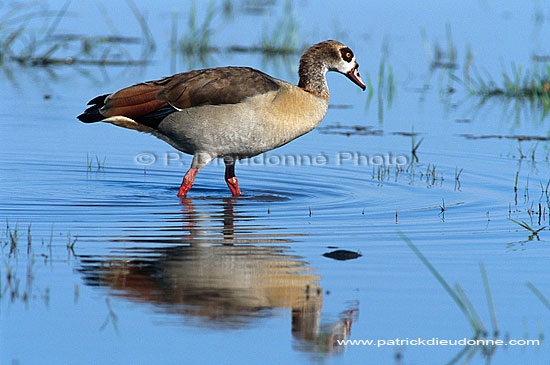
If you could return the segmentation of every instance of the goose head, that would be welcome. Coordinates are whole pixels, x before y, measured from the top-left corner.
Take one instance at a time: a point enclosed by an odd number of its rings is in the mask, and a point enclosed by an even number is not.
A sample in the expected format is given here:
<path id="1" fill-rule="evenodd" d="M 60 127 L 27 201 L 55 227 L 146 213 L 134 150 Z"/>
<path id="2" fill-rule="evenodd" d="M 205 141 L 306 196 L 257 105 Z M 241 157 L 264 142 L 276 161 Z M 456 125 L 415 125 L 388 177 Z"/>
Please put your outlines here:
<path id="1" fill-rule="evenodd" d="M 348 47 L 336 41 L 331 41 L 337 44 L 332 44 L 332 48 L 336 50 L 336 48 L 338 53 L 330 52 L 330 56 L 327 63 L 328 71 L 335 71 L 343 74 L 349 79 L 365 91 L 366 87 L 360 76 L 358 69 L 359 65 L 352 50 Z"/>
<path id="2" fill-rule="evenodd" d="M 343 74 L 354 83 L 365 91 L 366 87 L 360 76 L 358 69 L 359 65 L 352 50 L 345 45 L 337 41 L 331 40 L 327 40 L 314 45 L 305 51 L 300 60 L 299 71 L 300 81 L 298 85 L 307 91 L 315 92 L 320 95 L 328 94 L 328 89 L 325 76 L 327 71 L 335 71 Z"/>

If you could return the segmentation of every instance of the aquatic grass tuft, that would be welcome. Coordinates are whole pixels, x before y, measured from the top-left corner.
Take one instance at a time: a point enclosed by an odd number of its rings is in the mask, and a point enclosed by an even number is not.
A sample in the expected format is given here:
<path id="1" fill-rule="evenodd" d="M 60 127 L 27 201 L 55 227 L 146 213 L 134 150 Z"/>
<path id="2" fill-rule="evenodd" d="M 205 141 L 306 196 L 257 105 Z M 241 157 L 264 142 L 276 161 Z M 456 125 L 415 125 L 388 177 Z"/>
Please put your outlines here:
<path id="1" fill-rule="evenodd" d="M 101 326 L 100 325 L 99 331 L 103 331 L 109 323 L 111 323 L 116 334 L 119 335 L 118 322 L 118 317 L 112 308 L 108 295 L 105 299 L 107 310 L 107 315 L 105 320 Z"/>
<path id="2" fill-rule="evenodd" d="M 399 235 L 405 242 L 413 252 L 428 269 L 454 301 L 464 314 L 475 332 L 475 336 L 483 335 L 486 336 L 486 332 L 485 327 L 477 314 L 473 309 L 473 307 L 465 295 L 465 294 L 459 285 L 453 289 L 443 277 L 408 237 L 399 231 Z"/>
<path id="3" fill-rule="evenodd" d="M 75 236 L 73 240 L 71 237 L 71 233 L 69 232 L 67 235 L 67 246 L 66 246 L 69 250 L 73 250 L 76 243 L 78 239 L 78 236 Z"/>
<path id="4" fill-rule="evenodd" d="M 507 219 L 527 230 L 531 232 L 532 233 L 531 237 L 532 237 L 536 236 L 538 239 L 538 233 L 546 228 L 547 227 L 543 227 L 536 229 L 535 229 L 530 226 L 524 221 L 519 222 L 515 220 L 509 218 Z"/>
<path id="5" fill-rule="evenodd" d="M 455 167 L 455 180 L 458 181 L 459 181 L 461 173 L 463 172 L 463 168 L 461 168 L 461 169 L 457 171 L 457 167 Z"/>
<path id="6" fill-rule="evenodd" d="M 301 51 L 301 47 L 298 47 L 299 37 L 298 38 L 299 30 L 298 23 L 292 9 L 292 1 L 286 0 L 284 8 L 284 15 L 270 31 L 265 26 L 262 36 L 260 50 L 262 53 L 269 54 L 277 54 L 282 55 L 295 54 Z"/>
<path id="7" fill-rule="evenodd" d="M 457 58 L 458 52 L 453 39 L 451 27 L 449 23 L 446 24 L 446 46 L 441 46 L 437 40 L 431 48 L 426 32 L 424 28 L 420 30 L 426 56 L 430 64 L 430 69 L 454 69 L 458 67 L 457 62 Z"/>
<path id="8" fill-rule="evenodd" d="M 31 226 L 31 224 L 29 224 L 27 231 L 27 255 L 29 255 L 31 251 L 32 243 Z"/>
<path id="9" fill-rule="evenodd" d="M 415 139 L 416 134 L 414 131 L 414 126 L 412 126 L 411 129 L 411 156 L 412 154 L 411 164 L 413 161 L 418 163 L 419 159 L 417 155 L 417 152 L 420 146 L 424 139 L 424 137 L 423 136 L 420 140 L 416 141 L 416 137 Z"/>
<path id="10" fill-rule="evenodd" d="M 104 160 L 100 160 L 100 159 L 96 154 L 96 161 L 98 170 L 106 168 L 105 167 L 106 156 L 102 159 Z"/>
<path id="11" fill-rule="evenodd" d="M 52 260 L 52 254 L 51 243 L 48 251 L 48 247 L 44 247 L 44 239 L 42 239 L 42 246 L 32 246 L 32 240 L 33 238 L 31 233 L 32 227 L 31 223 L 27 226 L 26 233 L 27 237 L 26 258 L 23 260 L 21 245 L 23 236 L 20 231 L 18 223 L 13 228 L 6 219 L 6 225 L 0 234 L 0 246 L 5 246 L 10 245 L 10 252 L 4 256 L 3 261 L 5 268 L 5 276 L 1 274 L 0 283 L 0 300 L 7 296 L 11 302 L 22 301 L 28 309 L 32 300 L 40 296 L 44 299 L 47 307 L 49 300 L 49 288 L 40 289 L 35 293 L 35 273 L 34 269 L 37 262 L 37 258 L 44 257 L 44 264 Z M 50 238 L 53 241 L 53 226 Z M 6 282 L 1 282 L 4 277 Z M 27 268 L 22 268 L 23 264 Z"/>
<path id="12" fill-rule="evenodd" d="M 89 156 L 89 154 L 87 151 L 86 158 L 86 165 L 88 170 L 91 170 L 92 165 L 93 161 Z"/>
<path id="13" fill-rule="evenodd" d="M 493 334 L 495 337 L 499 335 L 498 323 L 497 321 L 493 298 L 485 266 L 483 263 L 480 263 L 480 269 L 485 292 L 490 315 L 493 329 Z"/>
<path id="14" fill-rule="evenodd" d="M 95 155 L 95 160 L 97 168 L 97 170 L 104 170 L 105 168 L 106 156 L 101 160 L 98 155 Z M 90 157 L 90 155 L 87 151 L 86 158 L 86 162 L 87 170 L 91 170 L 93 165 L 94 159 Z"/>
<path id="15" fill-rule="evenodd" d="M 446 24 L 446 46 L 438 43 L 430 44 L 425 30 L 421 28 L 421 36 L 430 70 L 429 78 L 437 70 L 441 70 L 440 75 L 440 81 L 447 80 L 448 82 L 440 91 L 441 95 L 447 97 L 456 91 L 452 82 L 456 82 L 464 87 L 470 94 L 482 97 L 480 106 L 486 103 L 489 99 L 500 98 L 506 101 L 514 101 L 515 105 L 516 117 L 519 121 L 519 114 L 523 107 L 524 102 L 535 103 L 541 106 L 541 119 L 545 118 L 550 111 L 550 63 L 548 58 L 538 57 L 530 68 L 518 66 L 513 62 L 509 68 L 504 67 L 499 80 L 495 80 L 494 76 L 486 71 L 480 72 L 473 65 L 474 54 L 468 44 L 462 64 L 463 78 L 457 77 L 456 72 L 459 66 L 457 48 L 454 41 L 450 25 Z M 424 90 L 429 90 L 429 80 L 425 84 Z"/>
<path id="16" fill-rule="evenodd" d="M 145 59 L 149 53 L 155 50 L 156 46 L 152 33 L 145 18 L 138 8 L 135 4 L 133 0 L 126 0 L 126 2 L 133 13 L 135 17 L 141 28 L 143 36 L 145 37 L 146 43 L 145 41 L 146 47 L 142 56 L 142 59 Z"/>
<path id="17" fill-rule="evenodd" d="M 197 18 L 197 10 L 194 1 L 192 1 L 188 19 L 188 24 L 181 41 L 179 43 L 179 51 L 185 55 L 192 55 L 196 54 L 204 56 L 207 53 L 212 51 L 212 37 L 214 33 L 214 29 L 212 23 L 216 13 L 213 0 L 209 2 L 206 14 L 201 24 L 198 23 Z"/>
<path id="18" fill-rule="evenodd" d="M 400 232 L 400 236 L 434 276 L 444 288 L 464 314 L 475 332 L 471 339 L 487 338 L 489 333 L 477 311 L 461 286 L 457 283 L 453 289 L 438 271 L 412 242 L 407 236 Z M 493 341 L 499 337 L 499 329 L 494 306 L 493 298 L 486 270 L 484 265 L 480 262 L 480 270 L 484 287 L 489 312 L 491 319 Z M 463 363 L 467 363 L 474 355 L 476 351 L 480 351 L 489 360 L 498 346 L 494 345 L 489 345 L 467 346 L 447 363 L 452 364 L 458 363 L 461 358 L 466 357 Z M 544 304 L 550 308 L 550 302 L 535 288 L 534 293 L 540 297 Z"/>
<path id="19" fill-rule="evenodd" d="M 456 190 L 460 190 L 461 188 L 460 176 L 463 171 L 463 169 L 462 167 L 459 171 L 457 166 L 456 168 L 455 166 L 454 184 L 454 189 Z"/>
<path id="20" fill-rule="evenodd" d="M 541 97 L 547 100 L 550 89 L 549 79 L 550 71 L 550 65 L 545 65 L 545 67 L 536 69 L 532 71 L 523 71 L 523 67 L 512 64 L 510 73 L 502 71 L 502 84 L 499 86 L 493 79 L 483 80 L 480 76 L 472 80 L 477 88 L 472 89 L 473 92 L 487 96 L 491 96 L 502 95 L 512 97 Z"/>
<path id="21" fill-rule="evenodd" d="M 374 94 L 374 88 L 369 74 L 367 71 L 366 76 L 366 84 L 368 92 L 367 95 L 367 104 L 366 102 L 367 107 L 367 109 L 371 101 Z"/>
<path id="22" fill-rule="evenodd" d="M 8 221 L 6 219 L 6 234 L 7 240 L 4 245 L 10 245 L 9 257 L 10 256 L 15 255 L 17 251 L 19 240 L 19 236 L 18 225 L 16 224 L 13 230 L 11 229 Z"/>
<path id="23" fill-rule="evenodd" d="M 391 109 L 396 90 L 396 81 L 394 71 L 392 65 L 388 63 L 389 53 L 389 42 L 387 38 L 384 38 L 382 45 L 382 57 L 381 57 L 378 69 L 378 82 L 376 91 L 377 99 L 377 107 L 379 124 L 382 124 L 384 116 L 384 108 Z M 367 90 L 368 90 L 366 104 L 366 109 L 368 109 L 374 95 L 374 88 L 369 74 L 367 71 L 365 74 Z"/>
<path id="24" fill-rule="evenodd" d="M 484 337 L 488 335 L 488 332 L 475 308 L 472 304 L 469 298 L 465 292 L 459 284 L 455 282 L 455 291 L 462 301 L 470 314 L 472 318 L 479 327 L 480 334 Z"/>
<path id="25" fill-rule="evenodd" d="M 533 102 L 539 102 L 543 105 L 542 118 L 546 116 L 550 110 L 550 63 L 542 65 L 536 65 L 532 70 L 525 70 L 521 65 L 516 66 L 513 62 L 509 70 L 505 70 L 501 73 L 502 78 L 501 82 L 497 82 L 488 74 L 484 77 L 477 72 L 475 76 L 467 78 L 466 87 L 471 94 L 479 95 L 485 98 L 496 97 L 524 99 Z"/>
<path id="26" fill-rule="evenodd" d="M 150 53 L 155 47 L 151 33 L 144 18 L 131 0 L 126 0 L 141 27 L 145 40 L 145 47 L 140 59 L 133 59 L 126 47 L 130 45 L 142 43 L 142 39 L 135 37 L 126 37 L 115 34 L 103 36 L 92 36 L 81 34 L 58 34 L 58 28 L 64 18 L 72 15 L 68 10 L 72 1 L 66 1 L 58 11 L 52 11 L 38 5 L 38 2 L 32 2 L 18 6 L 0 16 L 0 64 L 12 61 L 24 66 L 41 66 L 85 64 L 90 65 L 130 65 L 146 63 Z"/>
<path id="27" fill-rule="evenodd" d="M 537 297 L 545 306 L 546 308 L 550 310 L 550 299 L 545 296 L 536 286 L 529 281 L 525 281 L 527 286 Z"/>

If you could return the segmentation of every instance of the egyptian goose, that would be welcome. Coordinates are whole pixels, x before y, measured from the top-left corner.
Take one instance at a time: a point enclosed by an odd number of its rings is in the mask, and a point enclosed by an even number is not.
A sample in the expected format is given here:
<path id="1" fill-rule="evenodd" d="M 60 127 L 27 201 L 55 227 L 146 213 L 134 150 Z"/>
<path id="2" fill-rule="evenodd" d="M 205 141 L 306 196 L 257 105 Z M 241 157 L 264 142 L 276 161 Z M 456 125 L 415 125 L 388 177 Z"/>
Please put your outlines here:
<path id="1" fill-rule="evenodd" d="M 193 185 L 197 172 L 215 158 L 223 158 L 226 166 L 225 180 L 234 197 L 241 195 L 235 172 L 235 160 L 248 158 L 279 147 L 313 130 L 325 116 L 328 107 L 329 93 L 326 81 L 326 71 L 336 71 L 342 73 L 365 91 L 365 86 L 359 75 L 357 62 L 351 49 L 334 40 L 328 40 L 314 45 L 305 51 L 299 62 L 299 81 L 297 86 L 272 77 L 258 70 L 247 67 L 225 67 L 196 70 L 177 74 L 159 80 L 140 83 L 110 94 L 98 96 L 89 102 L 90 107 L 77 117 L 83 122 L 88 123 L 100 121 L 151 134 L 165 141 L 182 152 L 193 155 L 191 167 L 185 175 L 177 196 L 184 198 Z"/>

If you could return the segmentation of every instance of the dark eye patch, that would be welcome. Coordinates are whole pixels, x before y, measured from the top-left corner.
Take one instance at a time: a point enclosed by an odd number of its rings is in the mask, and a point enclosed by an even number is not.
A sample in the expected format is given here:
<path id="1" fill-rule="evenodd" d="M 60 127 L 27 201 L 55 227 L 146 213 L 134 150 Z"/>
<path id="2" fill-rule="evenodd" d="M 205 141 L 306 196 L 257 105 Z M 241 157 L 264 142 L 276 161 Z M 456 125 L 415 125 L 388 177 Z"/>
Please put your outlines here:
<path id="1" fill-rule="evenodd" d="M 340 49 L 341 57 L 347 62 L 351 62 L 351 61 L 353 58 L 353 52 L 347 47 Z"/>

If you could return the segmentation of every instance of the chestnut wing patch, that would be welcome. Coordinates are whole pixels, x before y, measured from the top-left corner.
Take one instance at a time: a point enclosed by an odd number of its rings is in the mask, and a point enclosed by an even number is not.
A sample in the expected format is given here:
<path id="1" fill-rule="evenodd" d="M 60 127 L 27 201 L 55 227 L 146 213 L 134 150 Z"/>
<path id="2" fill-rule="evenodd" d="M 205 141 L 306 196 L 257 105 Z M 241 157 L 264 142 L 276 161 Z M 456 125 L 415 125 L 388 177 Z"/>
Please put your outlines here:
<path id="1" fill-rule="evenodd" d="M 89 104 L 94 104 L 77 118 L 86 122 L 95 122 L 109 117 L 122 116 L 132 119 L 141 124 L 154 128 L 169 114 L 182 109 L 206 105 L 237 104 L 246 98 L 277 90 L 281 87 L 272 77 L 260 71 L 246 67 L 224 67 L 192 71 L 178 74 L 158 80 L 146 82 L 131 86 L 109 95 L 100 96 L 91 100 Z"/>

